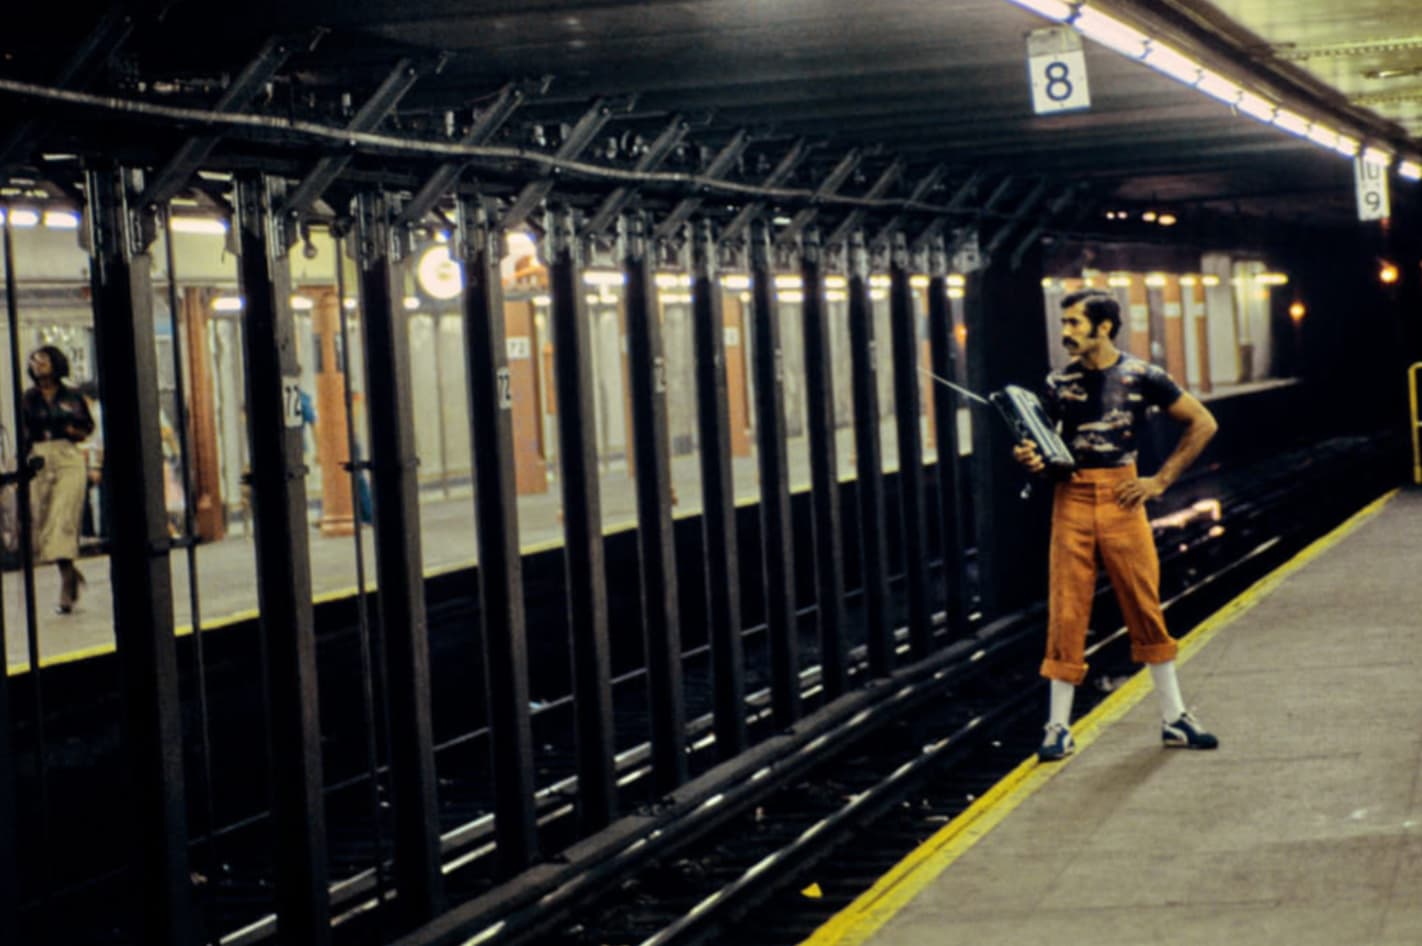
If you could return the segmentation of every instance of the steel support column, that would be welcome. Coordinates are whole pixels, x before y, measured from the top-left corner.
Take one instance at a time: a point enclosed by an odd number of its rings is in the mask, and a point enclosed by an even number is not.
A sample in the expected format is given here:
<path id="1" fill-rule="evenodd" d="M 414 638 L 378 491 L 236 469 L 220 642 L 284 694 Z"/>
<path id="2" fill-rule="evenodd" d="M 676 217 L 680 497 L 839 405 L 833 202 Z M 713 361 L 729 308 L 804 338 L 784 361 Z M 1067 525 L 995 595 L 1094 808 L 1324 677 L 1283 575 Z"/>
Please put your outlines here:
<path id="1" fill-rule="evenodd" d="M 875 676 L 886 676 L 893 668 L 893 630 L 888 590 L 885 527 L 886 507 L 883 486 L 877 377 L 877 347 L 869 280 L 869 258 L 861 230 L 852 234 L 847 249 L 849 319 L 856 455 L 859 534 L 869 670 Z"/>
<path id="2" fill-rule="evenodd" d="M 11 733 L 10 695 L 7 673 L 0 673 L 0 942 L 9 943 L 19 942 L 18 919 L 20 873 L 18 863 L 18 817 L 16 783 L 16 770 Z M 5 645 L 4 599 L 0 594 L 0 659 L 8 669 L 8 654 Z"/>
<path id="3" fill-rule="evenodd" d="M 668 376 L 660 313 L 656 309 L 655 266 L 646 217 L 640 214 L 627 218 L 623 243 L 626 278 L 625 298 L 633 427 L 639 552 L 642 572 L 645 653 L 647 665 L 654 787 L 658 793 L 669 793 L 687 779 L 685 716 L 678 588 L 672 513 L 672 485 L 668 424 Z"/>
<path id="4" fill-rule="evenodd" d="M 708 603 L 707 627 L 712 658 L 714 695 L 714 723 L 718 758 L 729 759 L 744 750 L 747 742 L 737 534 L 730 447 L 729 406 L 721 290 L 717 269 L 717 244 L 710 222 L 696 224 L 692 237 L 692 287 L 699 452 L 703 506 L 702 515 Z"/>
<path id="5" fill-rule="evenodd" d="M 242 173 L 236 183 L 239 283 L 246 302 L 243 339 L 259 604 L 268 686 L 273 808 L 272 833 L 279 942 L 292 945 L 329 943 L 330 927 L 320 725 L 307 514 L 300 380 L 293 315 L 287 237 L 272 209 L 282 198 L 284 183 L 256 173 Z"/>
<path id="6" fill-rule="evenodd" d="M 749 256 L 753 309 L 752 323 L 757 453 L 761 490 L 760 507 L 773 714 L 777 727 L 791 726 L 800 716 L 798 636 L 795 602 L 794 546 L 792 536 L 784 397 L 784 369 L 772 263 L 769 226 L 759 217 L 751 225 Z"/>
<path id="7" fill-rule="evenodd" d="M 962 479 L 959 474 L 958 395 L 945 385 L 935 382 L 933 386 L 933 407 L 935 420 L 939 508 L 946 618 L 951 638 L 956 639 L 966 632 L 968 611 L 967 586 L 964 571 L 964 549 L 968 539 L 963 523 Z M 947 282 L 947 256 L 944 238 L 936 235 L 929 245 L 928 331 L 932 372 L 940 378 L 958 383 L 958 359 Z"/>
<path id="8" fill-rule="evenodd" d="M 430 701 L 430 667 L 424 594 L 408 326 L 403 307 L 403 283 L 389 219 L 391 210 L 384 195 L 367 192 L 358 197 L 357 214 L 361 303 L 364 315 L 367 394 L 375 523 L 379 612 L 385 662 L 390 726 L 389 753 L 395 804 L 395 884 L 398 890 L 397 908 L 404 923 L 411 924 L 429 919 L 443 908 L 443 884 L 439 864 L 439 834 Z"/>
<path id="9" fill-rule="evenodd" d="M 807 416 L 814 528 L 817 608 L 820 647 L 821 681 L 829 700 L 845 692 L 847 679 L 847 651 L 841 508 L 838 475 L 833 368 L 823 284 L 823 260 L 818 229 L 807 230 L 801 242 L 802 318 Z"/>
<path id="10" fill-rule="evenodd" d="M 574 211 L 564 208 L 552 214 L 547 232 L 553 322 L 554 368 L 558 413 L 560 480 L 565 528 L 565 555 L 576 725 L 579 816 L 582 829 L 589 833 L 610 824 L 617 812 L 611 695 L 605 552 L 602 531 L 588 317 L 585 304 L 581 260 Z"/>
<path id="11" fill-rule="evenodd" d="M 501 870 L 507 877 L 531 865 L 538 856 L 526 626 L 515 477 L 511 387 L 507 358 L 501 265 L 503 237 L 477 196 L 460 196 L 458 203 L 459 244 L 465 271 L 463 302 L 466 367 L 470 413 L 481 623 L 492 769 L 495 783 L 495 829 Z"/>
<path id="12" fill-rule="evenodd" d="M 86 172 L 97 369 L 103 405 L 104 442 L 125 448 L 108 450 L 105 467 L 107 495 L 124 499 L 107 504 L 114 630 L 123 704 L 123 731 L 129 770 L 131 849 L 140 853 L 131 875 L 142 926 L 136 940 L 155 946 L 186 946 L 196 941 L 189 869 L 187 818 L 182 752 L 181 703 L 172 607 L 168 533 L 164 499 L 149 238 L 128 205 L 129 196 L 139 189 L 137 175 L 107 167 Z"/>
<path id="13" fill-rule="evenodd" d="M 926 507 L 923 462 L 918 336 L 907 243 L 902 233 L 893 235 L 890 248 L 890 268 L 891 336 L 899 465 L 899 484 L 902 501 L 902 537 L 908 599 L 908 623 L 912 653 L 917 659 L 926 656 L 932 647 L 932 610 L 928 592 L 927 545 L 925 534 Z"/>

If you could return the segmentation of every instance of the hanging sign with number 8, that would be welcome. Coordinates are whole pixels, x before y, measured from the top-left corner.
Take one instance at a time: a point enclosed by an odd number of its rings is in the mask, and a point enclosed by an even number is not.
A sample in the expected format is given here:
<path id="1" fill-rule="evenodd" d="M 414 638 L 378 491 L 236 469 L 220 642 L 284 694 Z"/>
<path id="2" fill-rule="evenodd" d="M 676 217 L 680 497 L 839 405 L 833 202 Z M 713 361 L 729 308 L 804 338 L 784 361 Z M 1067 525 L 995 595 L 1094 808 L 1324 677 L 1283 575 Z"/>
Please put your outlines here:
<path id="1" fill-rule="evenodd" d="M 1039 114 L 1044 114 L 1089 108 L 1091 103 L 1087 81 L 1085 59 L 1080 35 L 1069 27 L 1052 27 L 1034 31 L 1028 34 L 1028 64 L 1034 111 Z"/>

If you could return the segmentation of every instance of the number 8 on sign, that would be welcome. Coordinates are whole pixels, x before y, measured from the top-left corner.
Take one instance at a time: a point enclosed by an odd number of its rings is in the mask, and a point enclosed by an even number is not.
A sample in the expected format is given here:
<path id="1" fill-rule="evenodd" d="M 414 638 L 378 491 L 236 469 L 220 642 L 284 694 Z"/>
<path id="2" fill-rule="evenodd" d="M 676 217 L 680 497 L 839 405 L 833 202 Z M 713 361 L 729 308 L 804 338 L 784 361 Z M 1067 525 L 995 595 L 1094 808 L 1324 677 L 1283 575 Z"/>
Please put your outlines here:
<path id="1" fill-rule="evenodd" d="M 1090 108 L 1090 98 L 1080 34 L 1068 27 L 1053 27 L 1034 31 L 1028 35 L 1028 64 L 1034 111 L 1043 114 Z"/>

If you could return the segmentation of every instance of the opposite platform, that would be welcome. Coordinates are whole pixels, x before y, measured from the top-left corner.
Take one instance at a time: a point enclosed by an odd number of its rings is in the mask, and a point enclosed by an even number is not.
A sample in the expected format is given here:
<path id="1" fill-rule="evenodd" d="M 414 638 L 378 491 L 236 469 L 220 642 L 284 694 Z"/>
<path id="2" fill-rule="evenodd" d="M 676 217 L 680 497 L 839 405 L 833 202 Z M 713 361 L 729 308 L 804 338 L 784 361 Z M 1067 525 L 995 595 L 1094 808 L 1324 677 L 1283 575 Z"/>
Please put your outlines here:
<path id="1" fill-rule="evenodd" d="M 1215 753 L 1161 749 L 1156 698 L 1143 672 L 1073 727 L 1080 749 L 1064 763 L 1027 762 L 811 937 L 814 946 L 872 946 L 1194 944 L 1414 946 L 1422 941 L 1422 633 L 1417 617 L 1422 611 L 1422 491 L 1408 491 L 1381 499 L 1264 580 L 1193 632 L 1182 647 L 1182 685 L 1187 701 L 1223 744 Z"/>

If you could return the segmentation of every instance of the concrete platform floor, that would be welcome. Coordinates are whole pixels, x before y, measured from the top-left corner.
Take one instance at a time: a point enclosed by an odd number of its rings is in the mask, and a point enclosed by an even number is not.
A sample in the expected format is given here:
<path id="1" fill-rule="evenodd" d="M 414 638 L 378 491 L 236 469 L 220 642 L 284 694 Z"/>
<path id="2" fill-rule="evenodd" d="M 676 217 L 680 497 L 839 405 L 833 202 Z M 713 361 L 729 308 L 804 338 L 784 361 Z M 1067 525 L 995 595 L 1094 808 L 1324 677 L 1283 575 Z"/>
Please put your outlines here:
<path id="1" fill-rule="evenodd" d="M 1081 749 L 1063 764 L 1028 762 L 814 935 L 813 944 L 900 946 L 1247 944 L 1251 946 L 1414 946 L 1422 942 L 1422 586 L 1422 491 L 1413 490 L 1374 505 L 1275 573 L 1199 629 L 1182 652 L 1182 686 L 1187 702 L 1222 741 L 1218 752 L 1165 751 L 1160 747 L 1158 704 L 1144 673 L 1074 726 Z"/>
<path id="2" fill-rule="evenodd" d="M 76 659 L 114 647 L 108 558 L 91 555 L 78 563 L 88 582 L 77 608 L 68 615 L 55 614 L 59 583 L 56 566 L 48 563 L 35 569 L 34 613 L 41 665 Z M 211 628 L 253 614 L 257 600 L 255 554 L 251 535 L 236 521 L 223 540 L 197 547 L 197 571 L 202 627 Z M 423 565 L 427 575 L 469 566 L 478 560 L 472 491 L 467 483 L 446 492 L 433 484 L 422 488 L 420 513 Z M 314 528 L 309 532 L 313 598 L 352 593 L 357 586 L 354 538 L 324 537 Z M 551 477 L 548 492 L 520 497 L 518 507 L 521 541 L 525 552 L 562 544 L 561 498 L 557 481 Z M 22 571 L 12 570 L 0 575 L 0 599 L 3 603 L 5 656 L 10 674 L 28 669 L 27 604 Z M 599 476 L 604 529 L 609 532 L 636 525 L 635 485 L 623 460 L 608 465 Z M 701 508 L 699 457 L 692 454 L 673 458 L 673 483 L 678 499 L 673 514 L 678 517 L 698 514 Z M 175 624 L 180 630 L 192 627 L 186 550 L 174 549 L 170 556 Z M 756 458 L 753 454 L 733 459 L 733 477 L 738 504 L 758 501 L 759 483 Z M 787 443 L 792 490 L 809 489 L 810 475 L 807 439 L 798 436 Z M 885 471 L 898 470 L 896 426 L 891 416 L 881 426 Z M 841 478 L 853 474 L 853 431 L 838 431 L 838 467 Z M 373 530 L 362 528 L 367 587 L 375 587 Z"/>

